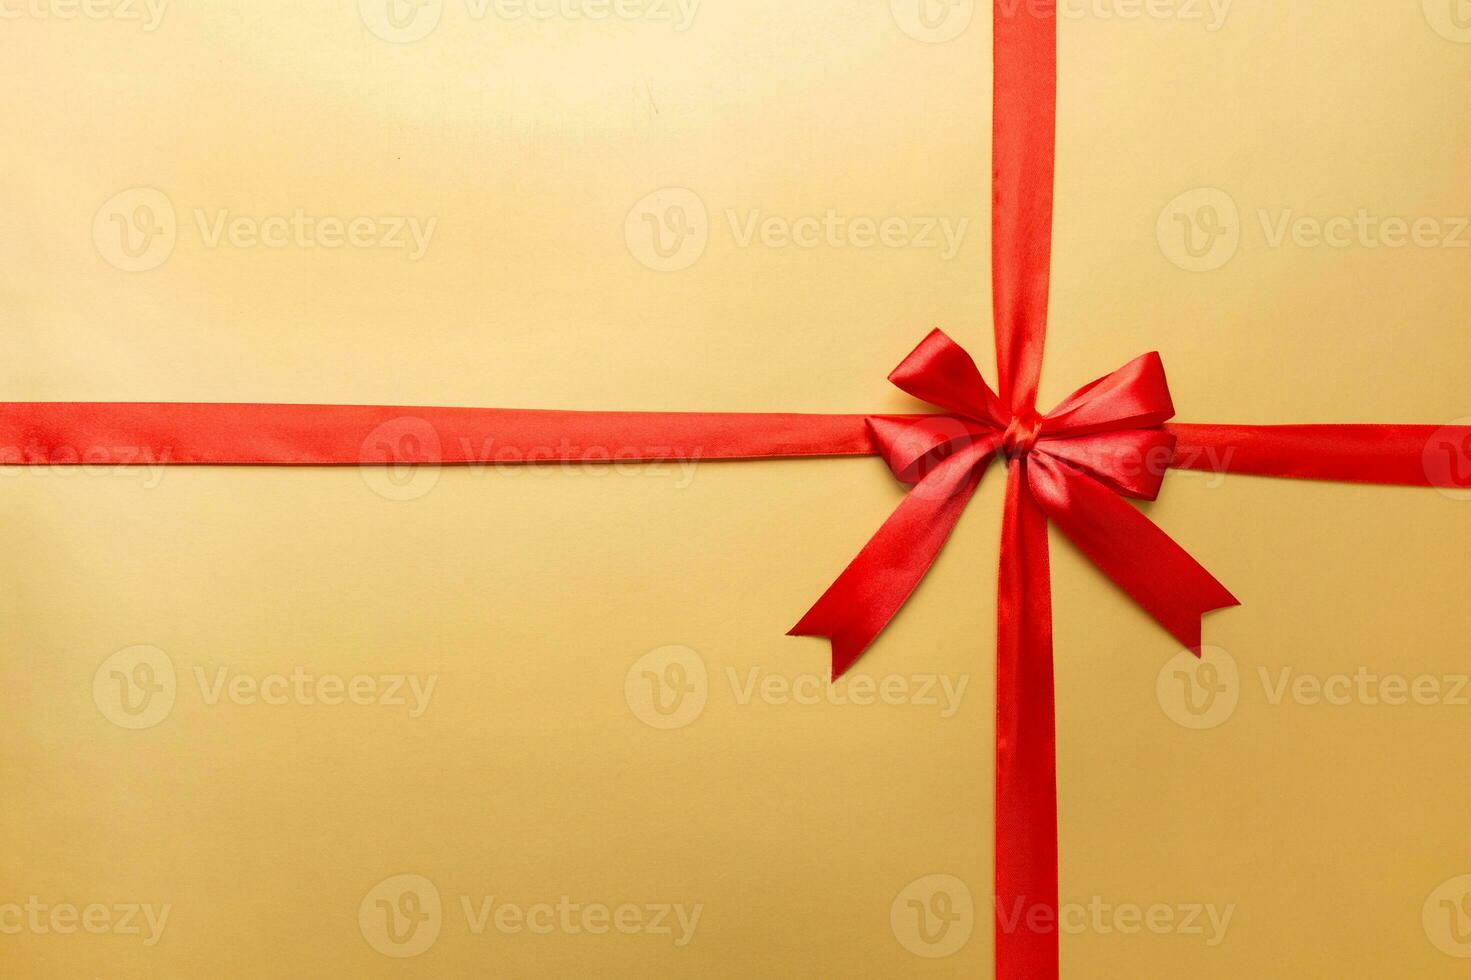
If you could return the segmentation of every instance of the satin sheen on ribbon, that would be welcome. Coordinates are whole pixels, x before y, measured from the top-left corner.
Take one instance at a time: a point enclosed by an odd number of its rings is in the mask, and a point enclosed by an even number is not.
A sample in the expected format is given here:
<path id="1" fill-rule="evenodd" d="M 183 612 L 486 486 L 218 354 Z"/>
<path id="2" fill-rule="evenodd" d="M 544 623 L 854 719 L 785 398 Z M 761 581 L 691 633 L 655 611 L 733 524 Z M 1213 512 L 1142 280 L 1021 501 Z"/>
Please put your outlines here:
<path id="1" fill-rule="evenodd" d="M 1237 602 L 1220 583 L 1125 498 L 1154 500 L 1167 468 L 1355 482 L 1467 488 L 1457 452 L 1471 460 L 1471 427 L 1383 425 L 1266 426 L 1166 424 L 1174 412 L 1160 358 L 1150 353 L 1078 391 L 1045 416 L 1036 413 L 1049 292 L 1056 100 L 1055 6 L 996 0 L 993 135 L 993 285 L 998 391 L 990 390 L 970 356 L 940 331 L 932 332 L 890 377 L 900 389 L 943 410 L 937 415 L 826 415 L 584 412 L 416 407 L 127 403 L 0 403 L 0 467 L 134 464 L 316 466 L 753 459 L 879 455 L 909 492 L 898 508 L 792 632 L 831 638 L 835 679 L 849 669 L 891 620 L 928 571 L 993 460 L 1005 459 L 1008 469 L 998 582 L 995 860 L 996 976 L 1002 980 L 1054 980 L 1058 975 L 1057 930 L 1030 930 L 1017 908 L 1057 910 L 1056 772 L 1048 521 L 1183 645 L 1198 652 L 1202 614 Z"/>
<path id="2" fill-rule="evenodd" d="M 843 675 L 865 651 L 923 578 L 992 460 L 1001 453 L 1024 475 L 1014 484 L 1094 562 L 1189 649 L 1200 647 L 1200 615 L 1237 602 L 1216 580 L 1121 496 L 1155 500 L 1174 449 L 1175 437 L 1161 427 L 1174 413 L 1160 358 L 1152 353 L 1077 391 L 1049 414 L 1032 420 L 1011 419 L 966 352 L 937 329 L 890 376 L 902 390 L 955 413 L 916 419 L 874 418 L 869 421 L 874 444 L 897 478 L 914 488 L 898 510 L 792 632 L 832 639 L 834 679 Z"/>
<path id="3" fill-rule="evenodd" d="M 0 405 L 0 465 L 125 465 L 146 462 L 185 465 L 360 465 L 414 463 L 453 465 L 519 462 L 701 460 L 871 455 L 864 415 L 828 415 L 592 412 L 413 407 L 238 404 L 133 403 L 11 403 Z M 417 436 L 412 448 L 402 444 L 405 433 Z"/>
<path id="4" fill-rule="evenodd" d="M 1055 976 L 1057 969 L 1056 932 L 1021 928 L 1017 909 L 1049 908 L 1056 919 L 1057 895 L 1055 740 L 1047 522 L 1055 523 L 1093 562 L 1186 647 L 1199 653 L 1202 614 L 1238 603 L 1218 581 L 1123 497 L 1155 500 L 1173 455 L 1177 438 L 1161 426 L 1175 414 L 1161 361 L 1153 352 L 1076 391 L 1046 416 L 1015 416 L 986 384 L 970 356 L 937 329 L 891 374 L 890 380 L 910 394 L 954 413 L 916 420 L 872 419 L 874 443 L 896 477 L 913 488 L 901 506 L 793 630 L 793 634 L 830 637 L 835 680 L 854 664 L 922 580 L 993 459 L 1001 453 L 1009 462 L 999 582 L 995 909 L 998 977 Z M 1027 348 L 1040 354 L 1040 341 Z"/>

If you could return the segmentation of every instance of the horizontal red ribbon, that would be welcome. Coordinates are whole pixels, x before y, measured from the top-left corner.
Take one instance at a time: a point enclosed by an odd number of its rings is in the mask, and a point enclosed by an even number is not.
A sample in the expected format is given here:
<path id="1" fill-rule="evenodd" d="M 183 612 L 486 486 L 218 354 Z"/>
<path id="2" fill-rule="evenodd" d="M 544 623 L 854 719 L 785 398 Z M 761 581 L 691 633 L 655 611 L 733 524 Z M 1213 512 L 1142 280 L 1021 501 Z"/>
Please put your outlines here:
<path id="1" fill-rule="evenodd" d="M 1167 426 L 1178 441 L 1174 468 L 1216 472 L 1361 483 L 1456 488 L 1471 488 L 1471 426 L 1381 425 L 1190 425 Z"/>
<path id="2" fill-rule="evenodd" d="M 81 462 L 120 465 L 147 460 L 176 465 L 359 465 L 408 462 L 459 465 L 494 461 L 499 453 L 508 462 L 614 459 L 627 461 L 702 460 L 872 455 L 864 415 L 584 412 L 458 408 L 309 405 L 143 403 L 10 403 L 0 405 L 0 464 L 65 465 Z"/>
<path id="3" fill-rule="evenodd" d="M 101 464 L 328 466 L 418 462 L 451 466 L 487 462 L 486 449 L 528 462 L 584 461 L 601 457 L 626 461 L 771 459 L 792 457 L 881 456 L 885 450 L 869 429 L 870 420 L 899 422 L 954 419 L 944 415 L 582 412 L 469 408 L 189 403 L 0 402 L 0 466 Z M 1282 426 L 1171 424 L 1163 427 L 1178 440 L 1168 468 L 1347 482 L 1471 488 L 1471 426 L 1395 425 L 1316 425 Z M 419 421 L 431 426 L 439 445 L 422 445 L 414 460 L 386 437 L 415 430 Z"/>

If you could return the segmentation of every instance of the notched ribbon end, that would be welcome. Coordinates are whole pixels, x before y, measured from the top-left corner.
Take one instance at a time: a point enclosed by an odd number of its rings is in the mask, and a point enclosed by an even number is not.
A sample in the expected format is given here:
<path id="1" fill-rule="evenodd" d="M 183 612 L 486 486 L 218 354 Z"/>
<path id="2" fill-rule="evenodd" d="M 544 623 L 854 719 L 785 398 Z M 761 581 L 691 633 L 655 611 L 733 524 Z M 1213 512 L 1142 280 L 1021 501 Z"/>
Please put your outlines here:
<path id="1" fill-rule="evenodd" d="M 870 643 L 862 643 L 850 636 L 843 635 L 841 630 L 834 631 L 832 627 L 824 627 L 812 622 L 813 615 L 811 611 L 804 619 L 787 632 L 787 636 L 821 638 L 830 641 L 831 657 L 830 682 L 835 683 L 842 678 L 865 653 Z"/>
<path id="2" fill-rule="evenodd" d="M 1220 594 L 1214 605 L 1202 609 L 1191 617 L 1191 625 L 1183 635 L 1171 630 L 1197 660 L 1202 657 L 1203 637 L 1203 618 L 1212 613 L 1243 605 L 1238 599 L 1217 582 L 1217 586 Z"/>

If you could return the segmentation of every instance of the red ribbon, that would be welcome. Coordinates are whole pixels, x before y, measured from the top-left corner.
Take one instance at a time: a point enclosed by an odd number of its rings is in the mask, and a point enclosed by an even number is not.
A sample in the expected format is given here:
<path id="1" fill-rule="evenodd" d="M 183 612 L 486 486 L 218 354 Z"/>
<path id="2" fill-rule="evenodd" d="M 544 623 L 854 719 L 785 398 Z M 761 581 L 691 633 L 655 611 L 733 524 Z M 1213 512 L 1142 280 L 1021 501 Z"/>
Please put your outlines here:
<path id="1" fill-rule="evenodd" d="M 993 286 L 999 395 L 986 385 L 970 356 L 936 330 L 890 376 L 895 385 L 946 412 L 921 416 L 554 412 L 489 409 L 194 404 L 14 403 L 0 405 L 0 471 L 12 465 L 337 465 L 523 463 L 880 455 L 910 491 L 904 501 L 792 633 L 831 637 L 835 678 L 850 668 L 897 612 L 931 566 L 993 458 L 1009 461 L 998 587 L 996 817 L 996 976 L 1002 980 L 1051 980 L 1059 975 L 1056 929 L 1028 930 L 1017 909 L 1057 909 L 1057 833 L 1051 607 L 1047 527 L 1049 520 L 1183 645 L 1198 652 L 1202 614 L 1237 602 L 1203 567 L 1124 498 L 1155 499 L 1167 467 L 1302 478 L 1465 488 L 1471 484 L 1471 427 L 1165 425 L 1174 412 L 1159 357 L 1151 353 L 1076 392 L 1044 417 L 1035 410 L 1044 345 L 1050 270 L 1056 79 L 1055 11 L 1051 5 L 997 1 L 995 19 Z"/>
<path id="2" fill-rule="evenodd" d="M 870 418 L 872 441 L 899 480 L 914 488 L 902 505 L 792 632 L 832 639 L 834 679 L 845 673 L 875 639 L 923 578 L 992 460 L 1001 453 L 1019 470 L 1013 489 L 1030 497 L 1030 505 L 1065 532 L 1099 567 L 1188 648 L 1199 650 L 1201 614 L 1237 603 L 1233 596 L 1171 539 L 1121 497 L 1155 500 L 1174 451 L 1176 438 L 1161 425 L 1174 414 L 1160 357 L 1152 352 L 1076 392 L 1045 417 L 1013 417 L 1003 408 L 967 353 L 937 329 L 889 377 L 900 388 L 954 414 L 904 419 Z M 1023 586 L 1026 592 L 1048 587 L 1044 550 L 1032 576 Z"/>
<path id="3" fill-rule="evenodd" d="M 913 488 L 899 508 L 792 632 L 831 638 L 834 679 L 853 665 L 912 593 L 933 562 L 992 460 L 1001 453 L 1010 463 L 999 578 L 996 797 L 996 896 L 998 977 L 1055 976 L 1057 959 L 1056 933 L 1018 928 L 1017 908 L 1057 909 L 1055 741 L 1047 523 L 1050 519 L 1103 571 L 1185 646 L 1199 653 L 1201 615 L 1238 602 L 1216 579 L 1124 498 L 1154 500 L 1174 453 L 1176 437 L 1161 427 L 1174 413 L 1160 358 L 1152 352 L 1077 391 L 1046 416 L 1012 414 L 986 384 L 968 353 L 936 330 L 889 376 L 896 386 L 953 414 L 915 419 L 870 419 L 873 442 L 898 479 Z"/>

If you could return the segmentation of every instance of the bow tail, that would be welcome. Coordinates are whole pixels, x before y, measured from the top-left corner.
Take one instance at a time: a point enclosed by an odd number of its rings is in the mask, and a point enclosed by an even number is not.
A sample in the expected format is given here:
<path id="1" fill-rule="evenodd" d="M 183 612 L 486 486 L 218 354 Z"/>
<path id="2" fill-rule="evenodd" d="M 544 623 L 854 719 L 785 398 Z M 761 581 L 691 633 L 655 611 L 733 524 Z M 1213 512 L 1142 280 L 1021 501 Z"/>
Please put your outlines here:
<path id="1" fill-rule="evenodd" d="M 848 671 L 904 604 L 930 568 L 976 490 L 995 451 L 991 443 L 981 443 L 955 453 L 934 467 L 909 493 L 902 503 L 826 592 L 788 635 L 828 637 L 832 645 L 832 676 L 835 681 Z"/>
<path id="2" fill-rule="evenodd" d="M 998 586 L 995 805 L 995 952 L 997 977 L 1036 980 L 1058 977 L 1058 945 L 1055 933 L 1034 927 L 1033 909 L 1054 917 L 1058 904 L 1057 800 L 1051 596 L 1047 517 L 1024 484 L 1029 463 L 1010 466 L 1002 533 Z"/>
<path id="3" fill-rule="evenodd" d="M 1034 454 L 1027 465 L 1029 490 L 1043 512 L 1110 578 L 1188 649 L 1198 654 L 1201 642 L 1201 616 L 1213 610 L 1239 605 L 1239 601 L 1201 565 L 1145 515 L 1100 482 L 1070 465 L 1040 453 Z"/>

